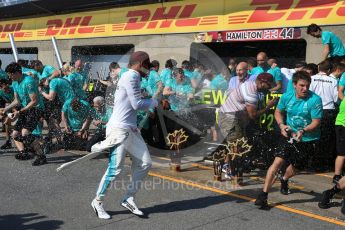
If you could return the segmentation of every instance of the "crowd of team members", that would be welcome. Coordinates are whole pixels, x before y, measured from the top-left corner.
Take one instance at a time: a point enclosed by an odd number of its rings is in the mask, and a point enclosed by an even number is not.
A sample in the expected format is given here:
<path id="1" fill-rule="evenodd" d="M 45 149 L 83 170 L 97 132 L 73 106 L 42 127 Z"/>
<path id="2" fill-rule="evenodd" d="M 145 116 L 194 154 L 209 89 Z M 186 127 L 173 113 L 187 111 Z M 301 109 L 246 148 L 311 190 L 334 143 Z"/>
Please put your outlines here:
<path id="1" fill-rule="evenodd" d="M 105 138 L 104 129 L 111 112 L 106 109 L 104 97 L 96 97 L 92 99 L 93 108 L 88 101 L 86 90 L 87 85 L 86 78 L 81 72 L 81 62 L 79 59 L 73 67 L 67 64 L 64 65 L 61 71 L 57 70 L 51 66 L 47 65 L 44 66 L 39 60 L 31 61 L 30 66 L 25 65 L 25 61 L 20 61 L 17 63 L 10 63 L 0 75 L 0 80 L 2 105 L 0 111 L 3 121 L 3 126 L 7 138 L 5 144 L 1 146 L 1 149 L 7 149 L 12 148 L 12 139 L 19 153 L 14 156 L 19 160 L 26 160 L 31 159 L 33 155 L 38 155 L 32 165 L 40 165 L 46 163 L 46 154 L 55 149 L 71 149 L 90 150 L 92 145 Z M 88 129 L 92 121 L 97 128 L 94 135 L 89 139 Z M 48 133 L 43 139 L 42 135 L 43 121 L 46 121 L 48 128 Z M 61 121 L 63 125 L 63 129 L 60 128 Z"/>
<path id="2" fill-rule="evenodd" d="M 215 122 L 215 110 L 212 109 L 209 118 L 205 120 L 211 137 L 214 141 L 222 140 L 220 136 L 228 140 L 245 136 L 244 129 L 250 119 L 254 120 L 279 103 L 276 99 L 268 102 L 266 108 L 260 108 L 259 102 L 263 95 L 271 92 L 284 94 L 277 107 L 278 112 L 287 112 L 291 101 L 288 96 L 298 94 L 296 87 L 300 79 L 308 82 L 304 87 L 316 97 L 299 109 L 313 118 L 299 121 L 307 124 L 300 124 L 302 130 L 291 130 L 298 134 L 299 141 L 312 143 L 319 140 L 325 148 L 317 148 L 322 152 L 333 155 L 334 149 L 328 147 L 335 146 L 335 136 L 333 130 L 337 132 L 337 154 L 334 180 L 336 184 L 340 180 L 345 157 L 344 140 L 345 118 L 344 120 L 345 104 L 340 102 L 344 98 L 345 80 L 345 60 L 341 58 L 327 59 L 318 64 L 297 63 L 294 69 L 280 68 L 275 59 L 268 59 L 266 53 L 260 52 L 257 57 L 238 62 L 231 57 L 228 67 L 218 72 L 199 63 L 192 64 L 188 61 L 183 61 L 179 69 L 176 60 L 168 59 L 159 74 L 160 65 L 158 61 L 152 60 L 148 76 L 141 80 L 142 97 L 151 97 L 160 100 L 163 109 L 173 111 L 178 117 L 191 119 L 193 99 L 204 90 L 222 91 L 228 95 L 225 104 L 219 108 L 219 124 Z M 38 155 L 32 165 L 40 165 L 46 163 L 46 154 L 55 149 L 70 149 L 91 150 L 91 146 L 105 138 L 105 127 L 112 113 L 117 113 L 112 108 L 117 82 L 128 69 L 120 66 L 114 61 L 109 67 L 109 78 L 99 81 L 108 87 L 103 96 L 92 98 L 87 96 L 88 81 L 82 70 L 83 63 L 79 60 L 72 66 L 66 63 L 60 71 L 37 60 L 31 62 L 29 67 L 24 61 L 9 64 L 4 71 L 0 71 L 0 96 L 2 100 L 1 113 L 7 138 L 1 149 L 12 148 L 12 139 L 19 153 L 14 157 L 19 160 L 26 160 Z M 157 125 L 157 117 L 154 110 L 138 112 L 138 124 L 144 134 L 153 125 Z M 320 120 L 321 131 L 315 128 L 303 136 L 305 129 L 315 117 Z M 265 187 L 264 192 L 259 195 L 258 204 L 264 206 L 267 202 L 267 194 L 270 184 Z M 287 179 L 294 174 L 287 169 L 291 175 L 282 178 L 282 193 L 289 194 Z M 44 119 L 48 127 L 48 134 L 42 139 L 42 129 Z M 286 136 L 285 128 L 292 128 L 283 121 L 277 125 L 283 127 L 282 134 Z M 97 128 L 93 135 L 89 135 L 89 128 L 92 122 Z M 283 163 L 279 162 L 270 172 L 273 176 Z M 286 148 L 281 155 L 277 155 L 280 159 L 287 160 Z M 152 132 L 147 132 L 149 137 L 146 141 L 155 141 Z M 226 171 L 229 177 L 234 173 L 230 166 Z M 309 146 L 298 149 L 302 151 L 311 150 Z M 172 128 L 177 128 L 175 123 Z"/>

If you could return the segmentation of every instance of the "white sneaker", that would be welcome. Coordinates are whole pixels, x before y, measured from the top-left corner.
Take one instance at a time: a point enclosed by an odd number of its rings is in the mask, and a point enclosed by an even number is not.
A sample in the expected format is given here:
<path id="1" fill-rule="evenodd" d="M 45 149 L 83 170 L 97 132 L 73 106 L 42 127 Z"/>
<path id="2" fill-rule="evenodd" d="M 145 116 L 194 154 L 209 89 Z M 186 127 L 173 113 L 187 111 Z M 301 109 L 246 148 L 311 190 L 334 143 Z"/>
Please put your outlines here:
<path id="1" fill-rule="evenodd" d="M 101 201 L 97 201 L 99 200 L 94 199 L 91 204 L 91 205 L 94 210 L 94 211 L 99 218 L 102 219 L 109 219 L 112 217 L 104 210 L 103 206 L 103 202 Z"/>
<path id="2" fill-rule="evenodd" d="M 139 216 L 143 216 L 144 214 L 141 210 L 140 211 L 134 202 L 134 198 L 132 197 L 127 198 L 126 200 L 122 201 L 121 205 L 126 208 L 134 214 Z"/>

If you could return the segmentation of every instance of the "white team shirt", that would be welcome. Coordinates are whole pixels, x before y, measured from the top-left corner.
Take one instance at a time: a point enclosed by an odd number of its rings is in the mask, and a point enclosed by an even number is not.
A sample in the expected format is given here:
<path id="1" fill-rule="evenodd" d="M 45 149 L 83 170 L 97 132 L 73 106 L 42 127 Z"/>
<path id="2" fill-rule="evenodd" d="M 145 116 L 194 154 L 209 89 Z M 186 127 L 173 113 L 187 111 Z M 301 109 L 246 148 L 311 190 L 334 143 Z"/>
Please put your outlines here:
<path id="1" fill-rule="evenodd" d="M 335 104 L 338 100 L 337 80 L 329 76 L 328 76 L 324 73 L 320 72 L 320 73 L 311 77 L 312 81 L 311 80 L 310 90 L 314 92 L 319 96 L 321 97 L 323 105 L 323 109 L 335 109 Z"/>
<path id="2" fill-rule="evenodd" d="M 297 70 L 293 69 L 281 68 L 282 84 L 282 88 L 281 92 L 284 93 L 286 92 L 289 81 L 292 79 L 293 75 L 296 71 Z"/>

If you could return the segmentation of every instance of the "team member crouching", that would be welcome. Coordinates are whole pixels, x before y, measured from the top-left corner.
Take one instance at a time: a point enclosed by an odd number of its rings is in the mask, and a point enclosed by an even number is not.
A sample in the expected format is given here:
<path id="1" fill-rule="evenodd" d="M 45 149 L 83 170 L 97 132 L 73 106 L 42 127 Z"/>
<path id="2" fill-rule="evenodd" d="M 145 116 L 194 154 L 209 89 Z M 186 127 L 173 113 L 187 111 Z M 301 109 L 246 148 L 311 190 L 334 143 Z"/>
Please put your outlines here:
<path id="1" fill-rule="evenodd" d="M 105 100 L 102 96 L 98 96 L 93 99 L 93 103 L 94 111 L 92 118 L 95 119 L 93 123 L 97 128 L 94 135 L 88 141 L 86 149 L 89 152 L 91 152 L 91 147 L 95 144 L 99 142 L 104 140 L 106 136 L 106 125 L 112 113 L 112 108 L 110 107 L 107 108 L 105 105 Z"/>
<path id="2" fill-rule="evenodd" d="M 310 75 L 304 71 L 298 71 L 293 76 L 294 91 L 282 95 L 275 111 L 275 118 L 281 131 L 282 137 L 289 138 L 288 132 L 292 132 L 292 136 L 298 143 L 289 144 L 286 139 L 282 141 L 277 152 L 273 163 L 270 167 L 267 172 L 263 189 L 255 201 L 255 205 L 265 208 L 268 207 L 267 199 L 268 193 L 276 178 L 277 171 L 281 168 L 284 163 L 288 165 L 281 181 L 281 193 L 287 195 L 290 193 L 288 185 L 288 179 L 292 177 L 295 173 L 295 166 L 300 165 L 308 158 L 309 154 L 314 152 L 315 143 L 320 137 L 320 125 L 323 112 L 322 107 L 322 102 L 320 97 L 308 89 L 309 88 L 311 81 Z M 284 121 L 286 113 L 286 122 Z"/>
<path id="3" fill-rule="evenodd" d="M 106 139 L 103 141 L 92 146 L 92 153 L 101 152 L 108 149 L 111 149 L 109 160 L 108 168 L 105 173 L 98 188 L 95 199 L 92 201 L 91 205 L 100 219 L 109 219 L 110 215 L 103 209 L 103 199 L 108 188 L 117 175 L 119 175 L 124 165 L 126 153 L 127 152 L 132 156 L 132 180 L 127 192 L 122 201 L 121 205 L 129 210 L 134 214 L 142 216 L 143 212 L 139 210 L 134 201 L 134 196 L 143 180 L 146 176 L 152 164 L 150 155 L 146 145 L 137 127 L 137 110 L 145 110 L 156 107 L 158 103 L 156 99 L 142 99 L 140 88 L 140 76 L 146 76 L 148 72 L 150 60 L 148 54 L 141 51 L 137 51 L 132 54 L 129 61 L 129 71 L 123 74 L 119 81 L 115 95 L 114 108 L 113 113 L 107 125 L 106 132 Z"/>
<path id="4" fill-rule="evenodd" d="M 88 102 L 87 102 L 76 97 L 71 100 L 67 100 L 63 106 L 61 114 L 63 125 L 64 123 L 64 138 L 63 136 L 64 144 L 64 149 L 70 149 L 85 150 L 85 148 L 88 136 L 88 130 L 92 120 L 92 109 Z"/>
<path id="5" fill-rule="evenodd" d="M 38 86 L 34 79 L 27 75 L 22 74 L 22 70 L 20 65 L 16 63 L 12 63 L 7 66 L 5 70 L 13 82 L 14 96 L 13 102 L 2 110 L 1 113 L 5 114 L 10 111 L 16 106 L 20 106 L 20 109 L 13 112 L 12 119 L 18 119 L 13 131 L 12 136 L 19 152 L 15 157 L 16 159 L 23 160 L 30 159 L 30 156 L 26 149 L 29 148 L 33 148 L 37 157 L 33 164 L 35 166 L 44 164 L 47 162 L 42 150 L 42 147 L 39 141 L 32 133 L 32 132 L 36 127 L 42 117 L 44 105 L 43 106 L 43 101 L 38 92 Z"/>

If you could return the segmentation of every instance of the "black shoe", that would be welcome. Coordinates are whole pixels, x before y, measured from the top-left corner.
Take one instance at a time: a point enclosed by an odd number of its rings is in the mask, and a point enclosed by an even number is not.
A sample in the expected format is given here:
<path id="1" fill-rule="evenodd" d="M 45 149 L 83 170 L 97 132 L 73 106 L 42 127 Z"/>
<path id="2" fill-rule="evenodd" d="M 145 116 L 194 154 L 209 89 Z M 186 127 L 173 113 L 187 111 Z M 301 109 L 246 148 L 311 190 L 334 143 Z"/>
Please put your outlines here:
<path id="1" fill-rule="evenodd" d="M 11 149 L 12 148 L 12 144 L 10 140 L 7 140 L 0 148 L 1 149 Z"/>
<path id="2" fill-rule="evenodd" d="M 265 193 L 261 192 L 258 196 L 257 199 L 256 199 L 254 204 L 257 206 L 260 206 L 261 209 L 267 209 L 269 207 L 268 204 L 267 199 L 267 195 Z"/>
<path id="3" fill-rule="evenodd" d="M 44 156 L 38 156 L 34 162 L 31 164 L 34 166 L 39 166 L 47 163 L 46 157 Z"/>
<path id="4" fill-rule="evenodd" d="M 22 159 L 20 158 L 22 158 L 24 153 L 23 152 L 19 152 L 19 153 L 15 155 L 15 159 L 20 160 Z"/>
<path id="5" fill-rule="evenodd" d="M 32 158 L 30 154 L 26 152 L 21 152 L 15 155 L 15 157 L 16 159 L 21 160 L 28 160 Z"/>
<path id="6" fill-rule="evenodd" d="M 340 175 L 334 175 L 333 179 L 332 180 L 333 185 L 334 184 L 338 184 L 340 179 L 343 177 Z"/>
<path id="7" fill-rule="evenodd" d="M 322 198 L 320 202 L 318 203 L 318 207 L 322 209 L 326 209 L 330 207 L 330 202 L 334 195 L 335 195 L 333 191 L 333 189 L 329 189 L 331 190 L 327 190 L 322 193 Z"/>
<path id="8" fill-rule="evenodd" d="M 342 214 L 344 214 L 345 216 L 345 199 L 342 200 L 342 205 L 341 210 Z"/>
<path id="9" fill-rule="evenodd" d="M 43 154 L 46 155 L 52 153 L 52 144 L 50 143 L 45 143 L 43 146 Z"/>
<path id="10" fill-rule="evenodd" d="M 291 192 L 288 185 L 288 180 L 281 179 L 280 182 L 281 180 L 281 188 L 280 190 L 281 194 L 285 195 L 289 195 Z"/>

